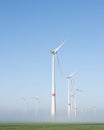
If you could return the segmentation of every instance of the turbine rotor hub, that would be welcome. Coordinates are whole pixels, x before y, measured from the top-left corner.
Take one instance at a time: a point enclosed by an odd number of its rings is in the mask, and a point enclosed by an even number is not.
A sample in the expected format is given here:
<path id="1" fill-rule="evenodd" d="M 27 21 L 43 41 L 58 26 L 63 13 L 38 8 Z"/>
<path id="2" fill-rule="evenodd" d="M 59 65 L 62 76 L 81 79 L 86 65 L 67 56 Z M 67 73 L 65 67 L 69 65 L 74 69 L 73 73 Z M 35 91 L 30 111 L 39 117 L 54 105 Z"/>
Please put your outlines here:
<path id="1" fill-rule="evenodd" d="M 53 51 L 55 50 L 51 51 L 51 52 L 53 55 L 57 54 L 57 51 Z"/>

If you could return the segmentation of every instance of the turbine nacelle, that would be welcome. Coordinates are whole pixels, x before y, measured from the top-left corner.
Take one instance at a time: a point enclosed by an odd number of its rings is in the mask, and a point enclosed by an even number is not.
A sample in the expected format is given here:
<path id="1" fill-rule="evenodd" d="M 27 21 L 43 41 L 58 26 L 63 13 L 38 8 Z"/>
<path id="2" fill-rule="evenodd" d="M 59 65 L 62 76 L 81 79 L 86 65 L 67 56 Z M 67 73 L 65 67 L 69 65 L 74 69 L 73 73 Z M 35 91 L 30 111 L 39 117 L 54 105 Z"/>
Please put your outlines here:
<path id="1" fill-rule="evenodd" d="M 71 79 L 77 72 L 74 72 L 68 76 L 67 75 L 67 79 Z"/>
<path id="2" fill-rule="evenodd" d="M 49 48 L 48 49 L 51 53 L 55 55 L 56 53 L 57 55 L 57 53 L 62 46 L 64 45 L 65 41 L 63 43 L 59 45 L 56 49 L 53 50 Z"/>
<path id="3" fill-rule="evenodd" d="M 71 79 L 73 77 L 71 76 L 67 76 L 67 79 Z"/>
<path id="4" fill-rule="evenodd" d="M 57 51 L 53 50 L 51 50 L 51 53 L 54 55 L 58 54 L 57 53 Z"/>

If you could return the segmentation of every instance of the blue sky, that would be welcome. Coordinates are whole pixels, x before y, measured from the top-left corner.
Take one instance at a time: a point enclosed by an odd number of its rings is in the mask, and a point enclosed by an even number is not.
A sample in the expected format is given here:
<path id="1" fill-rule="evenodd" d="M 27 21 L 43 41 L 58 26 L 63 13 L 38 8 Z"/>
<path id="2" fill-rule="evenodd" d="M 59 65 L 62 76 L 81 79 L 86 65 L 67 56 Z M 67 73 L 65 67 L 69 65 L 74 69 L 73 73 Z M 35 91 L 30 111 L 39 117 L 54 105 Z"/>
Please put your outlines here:
<path id="1" fill-rule="evenodd" d="M 56 81 L 57 103 L 57 110 L 63 109 L 66 114 L 67 110 L 67 81 L 66 76 L 74 71 L 78 72 L 74 78 L 76 81 L 76 86 L 84 91 L 77 95 L 77 100 L 78 110 L 84 109 L 91 108 L 91 110 L 94 105 L 100 113 L 104 108 L 104 93 L 103 95 L 104 89 L 104 57 L 103 59 L 104 53 L 104 1 L 102 0 L 62 0 L 14 0 L 0 0 L 0 113 L 13 109 L 21 112 L 24 108 L 23 101 L 20 99 L 23 97 L 27 98 L 35 96 L 39 96 L 40 102 L 40 109 L 50 112 L 51 102 L 51 53 L 43 46 L 46 45 L 53 49 L 57 47 L 64 40 L 66 40 L 65 44 L 60 50 L 58 54 L 63 73 L 61 76 L 59 68 L 56 62 Z M 34 106 L 30 105 L 31 109 Z M 30 102 L 34 103 L 34 100 Z"/>

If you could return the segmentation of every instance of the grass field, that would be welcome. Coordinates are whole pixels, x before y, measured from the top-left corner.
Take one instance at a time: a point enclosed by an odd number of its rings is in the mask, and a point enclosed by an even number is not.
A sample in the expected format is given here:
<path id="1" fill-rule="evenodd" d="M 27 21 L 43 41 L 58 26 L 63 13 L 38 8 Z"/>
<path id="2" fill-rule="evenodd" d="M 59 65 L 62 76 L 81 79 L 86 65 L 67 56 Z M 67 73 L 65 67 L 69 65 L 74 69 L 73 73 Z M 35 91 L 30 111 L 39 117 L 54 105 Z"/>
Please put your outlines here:
<path id="1" fill-rule="evenodd" d="M 45 124 L 0 124 L 0 130 L 104 130 L 104 124 L 49 124 L 43 123 Z"/>

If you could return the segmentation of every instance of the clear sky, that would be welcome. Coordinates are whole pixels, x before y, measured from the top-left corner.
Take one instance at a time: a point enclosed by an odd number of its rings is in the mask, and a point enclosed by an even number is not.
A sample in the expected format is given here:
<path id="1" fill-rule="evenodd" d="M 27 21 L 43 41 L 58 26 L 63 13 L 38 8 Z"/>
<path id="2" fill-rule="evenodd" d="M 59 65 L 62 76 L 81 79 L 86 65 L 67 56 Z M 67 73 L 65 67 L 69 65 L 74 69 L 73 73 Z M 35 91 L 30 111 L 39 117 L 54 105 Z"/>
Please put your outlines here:
<path id="1" fill-rule="evenodd" d="M 38 96 L 39 98 L 39 108 L 41 112 L 50 114 L 51 102 L 51 53 L 43 46 L 45 45 L 52 49 L 56 48 L 59 44 L 66 40 L 65 44 L 60 50 L 58 54 L 63 74 L 61 74 L 57 63 L 56 61 L 56 85 L 57 107 L 57 112 L 62 110 L 67 116 L 67 75 L 71 74 L 74 70 L 78 72 L 74 78 L 76 82 L 76 87 L 84 91 L 77 94 L 77 107 L 78 111 L 92 111 L 92 109 L 96 107 L 96 111 L 99 113 L 103 111 L 104 114 L 104 1 L 102 0 L 0 0 L 0 115 L 0 121 L 5 121 L 10 112 L 14 110 L 14 115 L 18 113 L 20 114 L 24 109 L 24 102 L 22 99 L 22 97 L 28 98 Z M 36 101 L 32 99 L 29 104 L 30 110 L 35 109 Z"/>

